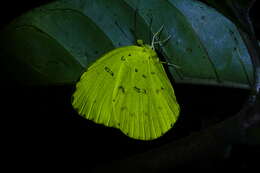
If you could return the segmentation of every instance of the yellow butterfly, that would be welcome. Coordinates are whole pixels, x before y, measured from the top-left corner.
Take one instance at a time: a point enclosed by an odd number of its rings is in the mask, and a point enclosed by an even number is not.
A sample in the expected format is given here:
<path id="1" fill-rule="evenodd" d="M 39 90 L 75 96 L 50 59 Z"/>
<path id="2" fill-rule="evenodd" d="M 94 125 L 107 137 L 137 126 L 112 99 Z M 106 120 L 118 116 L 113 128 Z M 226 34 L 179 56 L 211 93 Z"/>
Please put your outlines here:
<path id="1" fill-rule="evenodd" d="M 168 131 L 175 124 L 180 112 L 180 108 L 177 102 L 172 86 L 162 65 L 154 49 L 155 39 L 158 32 L 153 36 L 152 45 L 144 45 L 141 39 L 137 41 L 138 45 L 117 48 L 105 54 L 94 63 L 85 71 L 76 85 L 76 89 L 73 95 L 72 103 L 73 107 L 77 110 L 80 115 L 99 124 L 120 129 L 123 133 L 132 138 L 143 140 L 150 140 L 158 138 Z"/>

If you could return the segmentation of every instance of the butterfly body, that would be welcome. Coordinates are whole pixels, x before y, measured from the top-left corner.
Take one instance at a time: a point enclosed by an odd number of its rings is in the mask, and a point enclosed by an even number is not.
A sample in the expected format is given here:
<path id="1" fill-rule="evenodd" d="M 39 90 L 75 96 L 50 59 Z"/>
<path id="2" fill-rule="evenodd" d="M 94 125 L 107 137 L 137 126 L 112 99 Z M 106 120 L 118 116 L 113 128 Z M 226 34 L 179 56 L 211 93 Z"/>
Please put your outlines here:
<path id="1" fill-rule="evenodd" d="M 72 103 L 73 107 L 77 110 L 80 115 L 97 123 L 112 127 L 118 128 L 125 134 L 132 138 L 143 140 L 151 140 L 161 136 L 170 129 L 177 120 L 180 110 L 172 86 L 156 53 L 151 46 L 140 44 L 140 46 L 128 46 L 115 49 L 104 55 L 93 64 L 84 72 L 76 86 L 76 89 Z"/>

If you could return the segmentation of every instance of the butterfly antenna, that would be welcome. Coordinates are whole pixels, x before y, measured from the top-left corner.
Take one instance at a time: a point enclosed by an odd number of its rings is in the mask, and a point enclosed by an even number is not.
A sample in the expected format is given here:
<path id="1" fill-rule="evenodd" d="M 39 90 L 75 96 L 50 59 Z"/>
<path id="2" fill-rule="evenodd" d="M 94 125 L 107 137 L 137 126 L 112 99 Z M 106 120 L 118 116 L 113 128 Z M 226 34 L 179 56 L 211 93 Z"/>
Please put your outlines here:
<path id="1" fill-rule="evenodd" d="M 159 33 L 163 30 L 164 26 L 163 24 L 158 31 L 153 35 L 151 46 L 154 51 L 155 47 L 154 49 L 155 40 L 156 38 Z"/>
<path id="2" fill-rule="evenodd" d="M 161 45 L 165 43 L 171 39 L 171 35 L 170 34 L 167 38 L 161 41 L 155 41 L 154 44 L 161 44 Z"/>
<path id="3" fill-rule="evenodd" d="M 167 63 L 167 65 L 172 66 L 178 69 L 181 69 L 181 67 L 175 64 L 169 63 Z"/>
<path id="4" fill-rule="evenodd" d="M 181 67 L 175 64 L 170 63 L 166 62 L 161 62 L 160 60 L 160 63 L 165 64 L 169 65 L 167 66 L 172 66 L 178 69 L 181 69 Z"/>

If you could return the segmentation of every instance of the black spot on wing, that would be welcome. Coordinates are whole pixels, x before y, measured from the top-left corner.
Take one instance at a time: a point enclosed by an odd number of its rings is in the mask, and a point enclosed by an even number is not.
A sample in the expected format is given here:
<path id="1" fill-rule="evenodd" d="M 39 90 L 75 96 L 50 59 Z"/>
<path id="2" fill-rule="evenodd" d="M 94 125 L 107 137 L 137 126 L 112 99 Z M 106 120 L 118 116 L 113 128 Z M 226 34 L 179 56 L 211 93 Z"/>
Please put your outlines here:
<path id="1" fill-rule="evenodd" d="M 105 66 L 104 70 L 110 74 L 112 76 L 114 76 L 114 73 L 113 72 L 109 67 Z"/>
<path id="2" fill-rule="evenodd" d="M 146 79 L 147 77 L 147 76 L 143 74 L 142 77 Z"/>
<path id="3" fill-rule="evenodd" d="M 125 61 L 126 59 L 123 55 L 121 58 L 121 61 Z"/>
<path id="4" fill-rule="evenodd" d="M 120 85 L 119 87 L 118 85 L 118 90 L 122 92 L 123 93 L 125 93 L 125 88 L 124 87 Z"/>
<path id="5" fill-rule="evenodd" d="M 121 109 L 121 111 L 127 110 L 127 107 L 126 106 L 122 106 Z"/>
<path id="6" fill-rule="evenodd" d="M 145 89 L 140 88 L 136 86 L 133 87 L 133 88 L 135 92 L 145 94 L 147 93 L 147 90 Z"/>
<path id="7" fill-rule="evenodd" d="M 139 69 L 135 68 L 135 72 L 138 72 L 138 70 Z"/>
<path id="8" fill-rule="evenodd" d="M 166 88 L 162 87 L 160 88 L 155 90 L 156 93 L 158 94 Z"/>
<path id="9" fill-rule="evenodd" d="M 134 89 L 137 93 L 141 93 L 141 89 L 135 86 L 133 87 Z"/>

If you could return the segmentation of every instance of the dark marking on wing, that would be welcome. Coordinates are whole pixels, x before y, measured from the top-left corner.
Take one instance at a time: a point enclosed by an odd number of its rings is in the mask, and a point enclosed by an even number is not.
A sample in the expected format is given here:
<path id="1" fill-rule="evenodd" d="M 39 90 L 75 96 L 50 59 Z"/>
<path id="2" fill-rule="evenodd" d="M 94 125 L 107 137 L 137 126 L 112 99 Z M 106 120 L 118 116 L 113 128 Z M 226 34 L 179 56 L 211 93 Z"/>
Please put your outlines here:
<path id="1" fill-rule="evenodd" d="M 146 89 L 142 89 L 135 86 L 133 88 L 137 93 L 141 93 L 146 94 L 147 92 L 147 90 Z"/>
<path id="2" fill-rule="evenodd" d="M 104 68 L 106 72 L 107 72 L 112 76 L 114 76 L 114 74 L 112 70 L 106 66 L 104 67 L 106 68 Z"/>
<path id="3" fill-rule="evenodd" d="M 121 111 L 127 110 L 127 107 L 126 106 L 122 106 L 121 109 Z"/>
<path id="4" fill-rule="evenodd" d="M 125 61 L 126 59 L 123 55 L 121 58 L 121 61 Z"/>
<path id="5" fill-rule="evenodd" d="M 143 78 L 147 78 L 147 76 L 143 74 L 142 76 Z"/>
<path id="6" fill-rule="evenodd" d="M 125 88 L 123 86 L 119 86 L 118 89 L 123 93 L 125 93 Z"/>
<path id="7" fill-rule="evenodd" d="M 138 70 L 139 69 L 135 68 L 135 72 L 138 72 Z"/>
<path id="8" fill-rule="evenodd" d="M 137 93 L 141 93 L 141 89 L 135 86 L 133 87 L 134 89 Z"/>
<path id="9" fill-rule="evenodd" d="M 129 53 L 128 56 L 131 56 L 131 53 Z"/>

